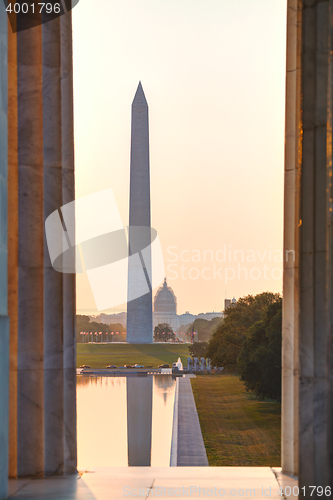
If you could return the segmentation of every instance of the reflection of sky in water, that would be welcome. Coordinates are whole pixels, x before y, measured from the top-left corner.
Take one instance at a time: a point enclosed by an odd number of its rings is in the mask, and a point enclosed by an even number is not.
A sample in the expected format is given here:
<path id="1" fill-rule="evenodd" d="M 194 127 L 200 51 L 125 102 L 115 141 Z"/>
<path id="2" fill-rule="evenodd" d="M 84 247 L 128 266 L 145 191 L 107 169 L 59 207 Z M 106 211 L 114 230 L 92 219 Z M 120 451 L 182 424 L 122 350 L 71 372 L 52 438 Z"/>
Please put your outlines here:
<path id="1" fill-rule="evenodd" d="M 77 414 L 78 454 L 78 469 L 82 470 L 94 466 L 128 466 L 127 439 L 126 377 L 99 377 L 77 376 Z M 152 432 L 151 466 L 169 467 L 172 426 L 175 382 L 170 375 L 157 375 L 153 377 Z"/>
<path id="2" fill-rule="evenodd" d="M 152 433 L 151 466 L 158 466 L 163 467 L 170 465 L 170 454 L 173 414 L 175 383 L 171 375 L 159 375 L 154 376 L 153 391 L 153 408 Z"/>

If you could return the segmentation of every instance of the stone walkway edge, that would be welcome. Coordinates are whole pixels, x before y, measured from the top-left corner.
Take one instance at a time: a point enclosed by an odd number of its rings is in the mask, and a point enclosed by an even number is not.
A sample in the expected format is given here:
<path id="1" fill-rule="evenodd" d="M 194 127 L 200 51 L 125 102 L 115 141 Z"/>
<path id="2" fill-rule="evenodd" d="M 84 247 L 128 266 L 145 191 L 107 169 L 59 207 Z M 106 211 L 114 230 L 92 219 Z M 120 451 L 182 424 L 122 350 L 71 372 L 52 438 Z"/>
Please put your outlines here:
<path id="1" fill-rule="evenodd" d="M 178 422 L 177 435 L 177 466 L 194 466 L 198 467 L 203 466 L 209 466 L 208 460 L 201 431 L 200 423 L 194 398 L 190 379 L 194 376 L 192 375 L 187 375 L 177 378 L 178 386 L 178 413 L 177 418 Z"/>

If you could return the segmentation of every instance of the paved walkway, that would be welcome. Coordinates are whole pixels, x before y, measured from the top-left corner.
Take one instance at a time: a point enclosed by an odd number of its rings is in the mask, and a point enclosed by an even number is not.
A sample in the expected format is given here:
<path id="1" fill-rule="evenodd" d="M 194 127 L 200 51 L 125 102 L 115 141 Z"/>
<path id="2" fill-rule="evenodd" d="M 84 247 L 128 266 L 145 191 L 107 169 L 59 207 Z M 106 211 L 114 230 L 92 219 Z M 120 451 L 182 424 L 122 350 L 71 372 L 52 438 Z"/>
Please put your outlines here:
<path id="1" fill-rule="evenodd" d="M 255 498 L 277 500 L 284 499 L 278 493 L 281 484 L 297 486 L 297 482 L 293 477 L 281 475 L 280 470 L 273 471 L 270 467 L 168 467 L 164 468 L 144 467 L 133 467 L 131 468 L 96 468 L 80 476 L 66 476 L 54 478 L 10 480 L 10 499 L 14 500 L 112 500 L 128 498 L 151 499 L 155 497 L 166 498 L 176 497 L 181 498 L 224 498 L 229 497 L 246 499 Z M 289 500 L 295 497 L 287 495 Z"/>
<path id="2" fill-rule="evenodd" d="M 198 416 L 190 380 L 190 376 L 179 377 L 178 412 L 178 432 L 177 455 L 177 466 L 209 466 Z"/>

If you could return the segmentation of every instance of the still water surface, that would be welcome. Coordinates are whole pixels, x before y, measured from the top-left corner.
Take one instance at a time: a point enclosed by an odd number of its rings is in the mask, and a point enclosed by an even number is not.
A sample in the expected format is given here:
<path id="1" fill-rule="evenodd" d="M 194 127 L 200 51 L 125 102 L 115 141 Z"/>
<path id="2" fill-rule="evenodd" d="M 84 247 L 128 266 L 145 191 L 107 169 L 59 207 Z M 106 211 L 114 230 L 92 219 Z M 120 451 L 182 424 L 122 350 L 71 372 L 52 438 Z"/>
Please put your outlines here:
<path id="1" fill-rule="evenodd" d="M 93 467 L 101 466 L 106 467 L 136 465 L 147 465 L 163 467 L 169 466 L 172 429 L 175 383 L 171 375 L 157 375 L 149 377 L 114 377 L 108 376 L 102 377 L 77 375 L 77 422 L 78 444 L 78 470 L 84 470 Z"/>

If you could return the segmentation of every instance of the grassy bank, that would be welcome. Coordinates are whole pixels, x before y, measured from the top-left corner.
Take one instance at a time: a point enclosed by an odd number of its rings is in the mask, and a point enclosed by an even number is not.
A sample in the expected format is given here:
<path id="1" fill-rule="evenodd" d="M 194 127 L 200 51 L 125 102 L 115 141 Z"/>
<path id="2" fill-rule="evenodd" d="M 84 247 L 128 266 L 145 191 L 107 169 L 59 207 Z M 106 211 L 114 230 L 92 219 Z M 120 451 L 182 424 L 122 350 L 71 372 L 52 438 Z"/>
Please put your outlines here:
<path id="1" fill-rule="evenodd" d="M 187 358 L 189 355 L 188 345 L 184 344 L 129 344 L 115 344 L 77 344 L 77 368 L 81 365 L 86 364 L 94 368 L 103 368 L 111 364 L 119 366 L 126 364 L 141 364 L 145 366 L 149 366 L 156 367 L 161 364 L 167 363 L 171 366 L 173 362 L 177 361 L 178 357 L 181 357 L 183 364 L 187 365 Z"/>
<path id="2" fill-rule="evenodd" d="M 259 401 L 251 394 L 245 392 L 244 386 L 237 376 L 215 375 L 200 375 L 191 381 L 210 467 L 211 466 L 280 466 L 281 457 L 280 448 L 281 404 L 271 400 Z"/>

